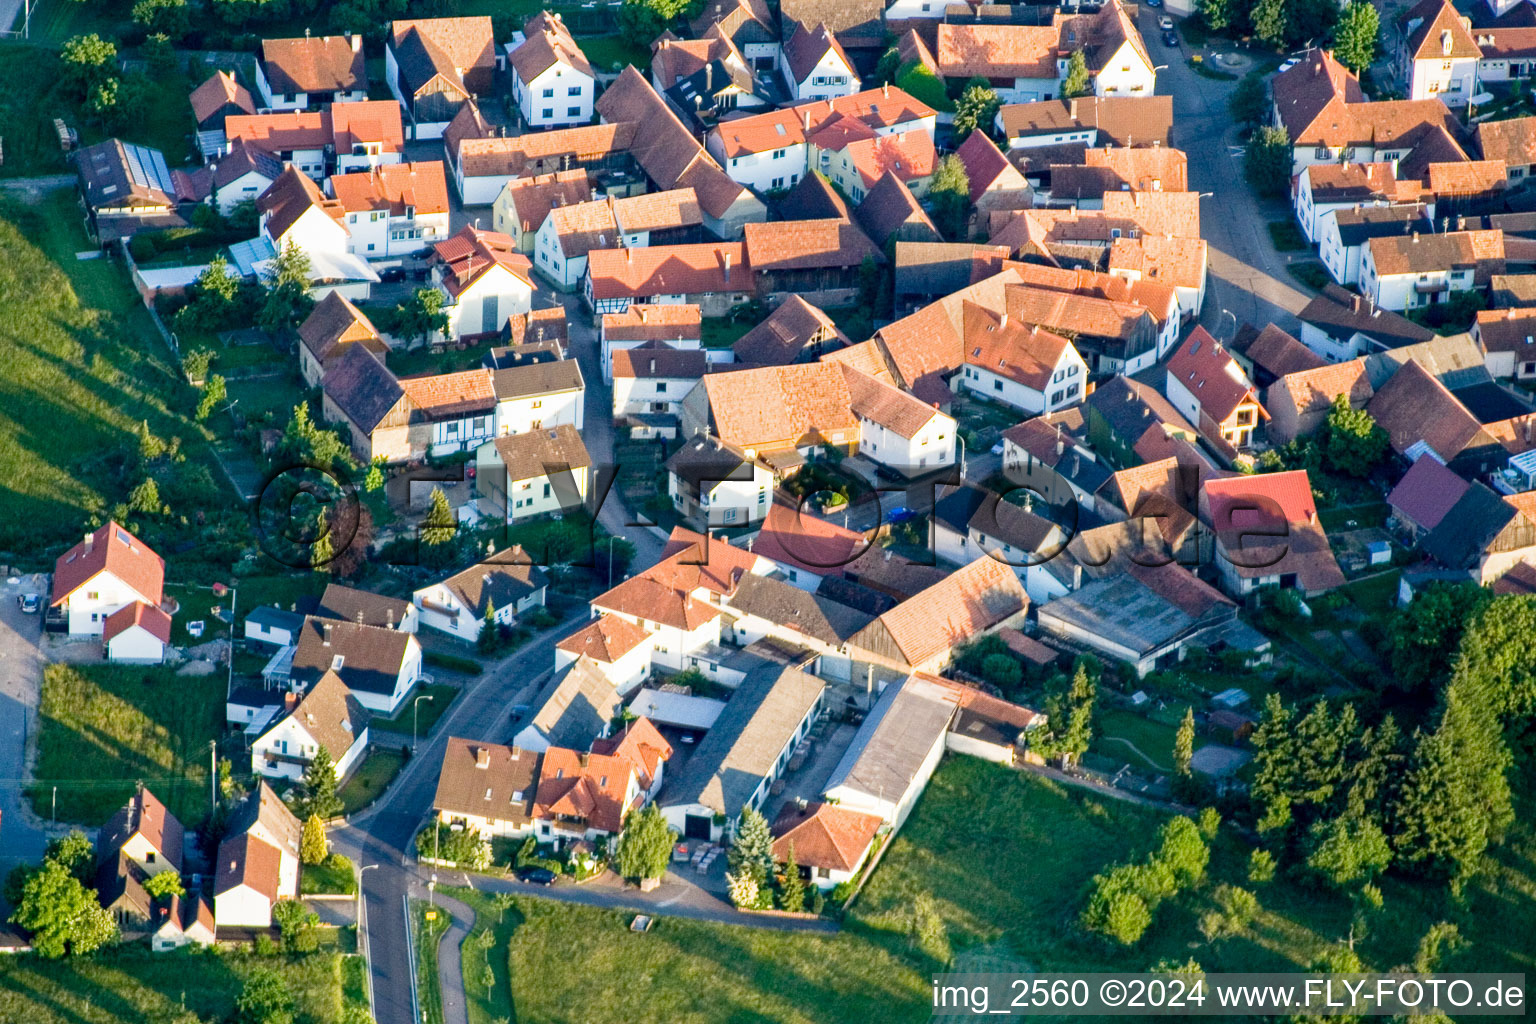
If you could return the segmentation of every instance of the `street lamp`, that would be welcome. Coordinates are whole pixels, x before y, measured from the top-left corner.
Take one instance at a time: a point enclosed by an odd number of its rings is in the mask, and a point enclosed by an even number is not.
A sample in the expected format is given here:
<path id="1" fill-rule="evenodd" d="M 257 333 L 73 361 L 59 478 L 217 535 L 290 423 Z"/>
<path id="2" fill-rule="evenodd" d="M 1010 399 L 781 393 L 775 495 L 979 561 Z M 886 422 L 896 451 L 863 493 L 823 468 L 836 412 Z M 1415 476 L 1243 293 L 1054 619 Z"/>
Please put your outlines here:
<path id="1" fill-rule="evenodd" d="M 431 701 L 434 699 L 433 694 L 422 694 L 414 698 L 413 703 L 413 730 L 412 753 L 415 753 L 417 742 L 417 727 L 419 720 L 419 702 L 424 699 Z"/>
<path id="2" fill-rule="evenodd" d="M 609 554 L 607 570 L 608 570 L 608 588 L 612 589 L 613 553 L 613 546 L 616 535 L 610 534 L 609 541 Z"/>
<path id="3" fill-rule="evenodd" d="M 1234 325 L 1234 338 L 1238 327 L 1238 321 L 1235 315 L 1226 308 L 1222 308 L 1218 317 L 1217 332 L 1219 334 L 1222 317 L 1231 317 Z"/>
<path id="4" fill-rule="evenodd" d="M 963 482 L 966 473 L 967 460 L 966 456 L 967 452 L 964 436 L 957 431 L 956 435 L 960 448 L 960 475 Z"/>
<path id="5" fill-rule="evenodd" d="M 429 900 L 435 909 L 435 887 L 437 883 L 437 875 L 434 871 L 430 877 L 428 885 L 429 891 Z"/>

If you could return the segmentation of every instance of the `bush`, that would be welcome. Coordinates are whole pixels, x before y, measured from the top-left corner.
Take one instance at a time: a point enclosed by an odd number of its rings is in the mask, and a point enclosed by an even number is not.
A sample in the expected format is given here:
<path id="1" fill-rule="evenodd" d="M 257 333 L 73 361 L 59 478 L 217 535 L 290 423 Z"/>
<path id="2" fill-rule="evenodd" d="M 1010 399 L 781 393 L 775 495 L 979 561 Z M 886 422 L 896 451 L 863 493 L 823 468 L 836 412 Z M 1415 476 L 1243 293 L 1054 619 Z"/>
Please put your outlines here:
<path id="1" fill-rule="evenodd" d="M 478 676 L 483 670 L 482 664 L 475 659 L 451 654 L 433 651 L 428 651 L 423 654 L 423 659 L 426 664 L 464 674 Z"/>

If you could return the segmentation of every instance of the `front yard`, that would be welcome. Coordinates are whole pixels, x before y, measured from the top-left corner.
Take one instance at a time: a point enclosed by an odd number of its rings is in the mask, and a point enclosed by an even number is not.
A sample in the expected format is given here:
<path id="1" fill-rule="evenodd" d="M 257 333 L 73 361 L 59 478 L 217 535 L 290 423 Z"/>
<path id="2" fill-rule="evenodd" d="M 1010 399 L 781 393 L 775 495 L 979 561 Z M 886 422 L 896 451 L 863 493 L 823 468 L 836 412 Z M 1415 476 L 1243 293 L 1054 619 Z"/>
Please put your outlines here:
<path id="1" fill-rule="evenodd" d="M 220 737 L 224 721 L 225 677 L 221 674 L 185 677 L 161 667 L 53 664 L 45 667 L 41 698 L 36 781 L 27 791 L 35 811 L 45 818 L 51 815 L 56 790 L 58 820 L 99 826 L 127 801 L 137 781 L 145 782 L 190 829 L 207 813 L 209 744 Z"/>
<path id="2" fill-rule="evenodd" d="M 405 763 L 405 757 L 399 749 L 371 746 L 361 763 L 344 782 L 336 793 L 342 804 L 341 815 L 351 815 L 364 808 L 384 792 Z"/>
<path id="3" fill-rule="evenodd" d="M 369 720 L 369 732 L 396 734 L 409 738 L 414 732 L 420 739 L 428 736 L 438 720 L 446 713 L 460 692 L 459 686 L 443 683 L 418 685 L 411 699 L 401 705 L 401 710 L 392 718 L 375 717 Z M 382 744 L 391 741 L 390 736 L 376 735 L 373 742 Z M 415 697 L 428 697 L 418 706 L 413 708 Z"/>

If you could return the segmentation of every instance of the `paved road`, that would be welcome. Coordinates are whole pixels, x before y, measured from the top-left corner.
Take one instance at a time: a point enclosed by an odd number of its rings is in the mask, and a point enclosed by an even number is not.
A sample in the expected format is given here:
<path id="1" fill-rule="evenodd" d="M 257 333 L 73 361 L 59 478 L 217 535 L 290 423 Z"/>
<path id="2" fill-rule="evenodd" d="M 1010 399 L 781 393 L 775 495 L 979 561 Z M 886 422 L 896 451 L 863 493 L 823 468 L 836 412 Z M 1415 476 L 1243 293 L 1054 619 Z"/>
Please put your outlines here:
<path id="1" fill-rule="evenodd" d="M 1201 202 L 1201 231 L 1209 246 L 1208 290 L 1200 322 L 1221 340 L 1229 339 L 1236 330 L 1231 318 L 1262 327 L 1272 322 L 1294 332 L 1297 312 L 1313 297 L 1292 280 L 1286 270 L 1287 256 L 1276 251 L 1265 227 L 1268 221 L 1290 218 L 1289 206 L 1280 201 L 1259 201 L 1242 179 L 1241 141 L 1226 104 L 1237 83 L 1211 80 L 1194 73 L 1187 65 L 1187 50 L 1164 47 L 1156 23 L 1161 11 L 1142 6 L 1139 26 L 1156 59 L 1168 66 L 1159 73 L 1157 92 L 1174 97 L 1173 144 L 1187 153 L 1190 190 L 1214 194 Z"/>
<path id="2" fill-rule="evenodd" d="M 26 777 L 27 745 L 36 726 L 36 716 L 44 658 L 38 646 L 43 616 L 22 614 L 15 598 L 24 593 L 48 594 L 46 577 L 22 576 L 17 584 L 0 583 L 0 877 L 17 864 L 41 859 L 48 839 L 46 824 L 35 817 L 22 792 Z"/>

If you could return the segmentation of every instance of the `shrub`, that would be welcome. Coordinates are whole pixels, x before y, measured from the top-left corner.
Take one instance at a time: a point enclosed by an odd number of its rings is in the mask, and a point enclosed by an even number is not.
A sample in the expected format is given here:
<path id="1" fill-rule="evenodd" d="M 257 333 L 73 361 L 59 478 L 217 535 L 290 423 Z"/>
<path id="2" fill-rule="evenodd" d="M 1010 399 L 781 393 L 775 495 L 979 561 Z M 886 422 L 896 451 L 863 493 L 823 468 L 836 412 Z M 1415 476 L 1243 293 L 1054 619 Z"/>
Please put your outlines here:
<path id="1" fill-rule="evenodd" d="M 426 651 L 423 657 L 425 663 L 441 668 L 469 675 L 479 675 L 483 667 L 481 663 L 475 659 L 451 654 L 433 651 Z"/>

